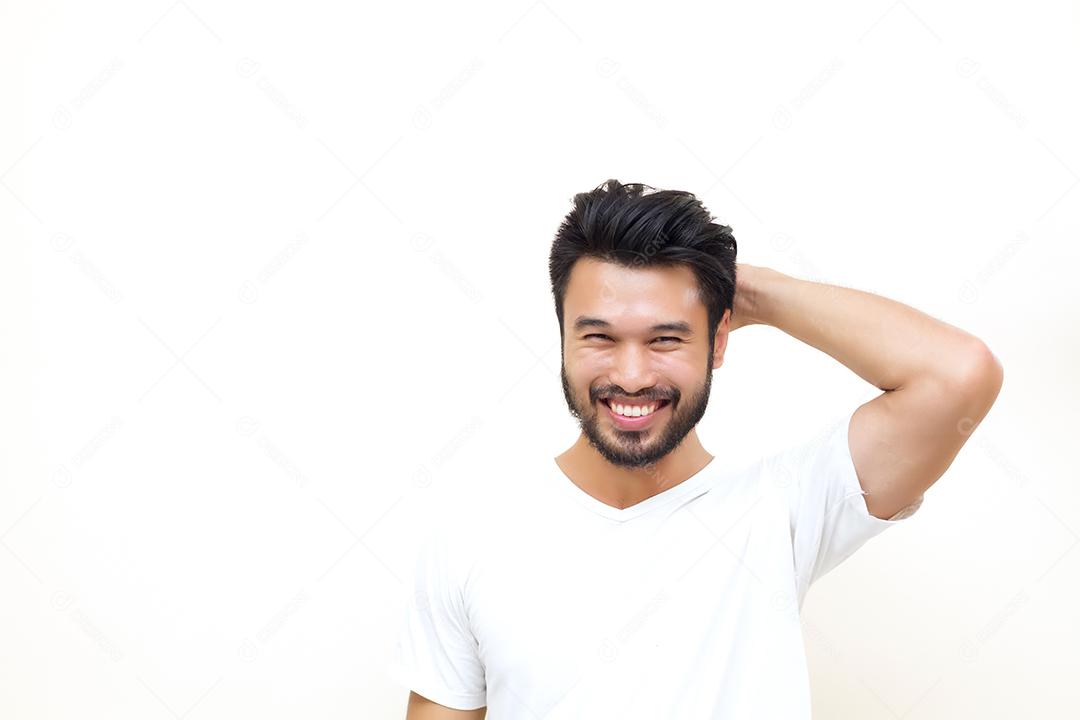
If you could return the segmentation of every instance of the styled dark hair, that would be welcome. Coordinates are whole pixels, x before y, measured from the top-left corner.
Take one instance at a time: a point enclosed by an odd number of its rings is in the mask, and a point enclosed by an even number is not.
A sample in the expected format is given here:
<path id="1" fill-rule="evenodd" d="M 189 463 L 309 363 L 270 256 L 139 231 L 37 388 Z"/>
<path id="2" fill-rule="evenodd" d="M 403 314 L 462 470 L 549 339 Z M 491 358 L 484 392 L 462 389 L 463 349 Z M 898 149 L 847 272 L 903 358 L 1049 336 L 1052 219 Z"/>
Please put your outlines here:
<path id="1" fill-rule="evenodd" d="M 683 264 L 690 267 L 697 279 L 699 296 L 707 308 L 710 355 L 712 351 L 715 333 L 725 310 L 732 308 L 735 293 L 737 245 L 731 227 L 714 222 L 713 216 L 691 192 L 659 189 L 639 183 L 622 184 L 617 179 L 610 179 L 593 190 L 574 195 L 572 208 L 559 227 L 550 252 L 549 269 L 561 337 L 564 338 L 564 299 L 572 268 L 579 259 L 587 257 L 631 268 Z"/>

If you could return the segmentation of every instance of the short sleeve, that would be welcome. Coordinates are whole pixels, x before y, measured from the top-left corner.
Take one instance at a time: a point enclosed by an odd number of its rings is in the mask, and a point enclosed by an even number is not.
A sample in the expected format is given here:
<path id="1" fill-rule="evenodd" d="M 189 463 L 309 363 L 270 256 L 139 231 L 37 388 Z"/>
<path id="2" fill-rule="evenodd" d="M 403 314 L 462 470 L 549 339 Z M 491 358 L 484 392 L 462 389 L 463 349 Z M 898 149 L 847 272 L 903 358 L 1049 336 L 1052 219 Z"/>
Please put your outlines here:
<path id="1" fill-rule="evenodd" d="M 811 439 L 766 459 L 765 465 L 774 482 L 785 489 L 788 500 L 790 526 L 799 608 L 811 585 L 840 564 L 874 536 L 914 515 L 922 504 L 923 496 L 888 519 L 878 518 L 869 512 L 850 452 L 849 429 L 852 415 L 848 415 Z"/>
<path id="2" fill-rule="evenodd" d="M 455 563 L 449 538 L 444 528 L 437 528 L 421 543 L 408 596 L 399 622 L 395 654 L 387 668 L 387 674 L 400 685 L 446 707 L 461 710 L 477 709 L 486 706 L 486 688 L 484 667 L 479 657 L 478 644 L 467 620 L 458 567 Z"/>

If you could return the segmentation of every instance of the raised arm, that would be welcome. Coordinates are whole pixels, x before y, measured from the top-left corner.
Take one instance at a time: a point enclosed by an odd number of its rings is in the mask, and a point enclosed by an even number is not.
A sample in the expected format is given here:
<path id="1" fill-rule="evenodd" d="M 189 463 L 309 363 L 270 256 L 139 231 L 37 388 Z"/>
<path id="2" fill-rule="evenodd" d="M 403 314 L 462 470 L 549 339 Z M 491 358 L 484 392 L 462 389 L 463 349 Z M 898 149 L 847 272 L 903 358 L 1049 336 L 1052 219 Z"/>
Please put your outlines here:
<path id="1" fill-rule="evenodd" d="M 856 409 L 850 425 L 850 451 L 870 514 L 885 520 L 918 499 L 946 470 L 995 401 L 1003 381 L 1003 368 L 984 342 L 966 332 L 898 302 L 863 291 L 798 279 L 769 268 L 739 264 L 737 268 L 736 306 L 731 318 L 732 328 L 752 324 L 769 324 L 833 357 L 867 381 L 886 392 Z"/>

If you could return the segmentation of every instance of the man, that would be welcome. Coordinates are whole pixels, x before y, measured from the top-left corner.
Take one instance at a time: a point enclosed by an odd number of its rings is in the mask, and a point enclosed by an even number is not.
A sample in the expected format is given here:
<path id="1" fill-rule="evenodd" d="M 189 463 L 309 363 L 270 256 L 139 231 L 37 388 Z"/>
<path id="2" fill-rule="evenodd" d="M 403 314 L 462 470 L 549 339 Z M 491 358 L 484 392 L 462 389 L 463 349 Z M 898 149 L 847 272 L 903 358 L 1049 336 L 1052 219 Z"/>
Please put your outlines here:
<path id="1" fill-rule="evenodd" d="M 504 512 L 448 518 L 423 545 L 391 675 L 411 690 L 406 718 L 482 718 L 487 708 L 498 718 L 810 718 L 810 698 L 799 614 L 809 586 L 877 534 L 917 512 L 926 490 L 942 475 L 997 398 L 1003 369 L 982 340 L 906 306 L 869 293 L 796 279 L 771 269 L 735 263 L 737 245 L 729 227 L 717 224 L 693 194 L 609 180 L 591 192 L 578 194 L 553 243 L 549 268 L 562 341 L 562 384 L 570 412 L 580 423 L 581 435 L 571 448 L 537 467 L 524 461 L 513 473 L 513 495 Z M 707 408 L 713 369 L 722 365 L 730 331 L 751 324 L 770 325 L 828 354 L 883 391 L 813 439 L 743 467 L 729 467 L 704 449 L 694 429 Z"/>

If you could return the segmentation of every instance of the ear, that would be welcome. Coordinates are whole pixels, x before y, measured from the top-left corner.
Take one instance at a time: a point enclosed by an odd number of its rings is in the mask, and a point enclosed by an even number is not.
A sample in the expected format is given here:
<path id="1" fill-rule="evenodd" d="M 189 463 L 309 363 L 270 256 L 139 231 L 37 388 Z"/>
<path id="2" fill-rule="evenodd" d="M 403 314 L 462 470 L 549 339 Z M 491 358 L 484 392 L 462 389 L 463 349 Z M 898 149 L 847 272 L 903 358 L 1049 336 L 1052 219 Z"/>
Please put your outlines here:
<path id="1" fill-rule="evenodd" d="M 722 366 L 728 338 L 730 331 L 730 322 L 731 308 L 725 310 L 723 317 L 718 325 L 714 341 L 713 364 L 714 369 Z"/>

